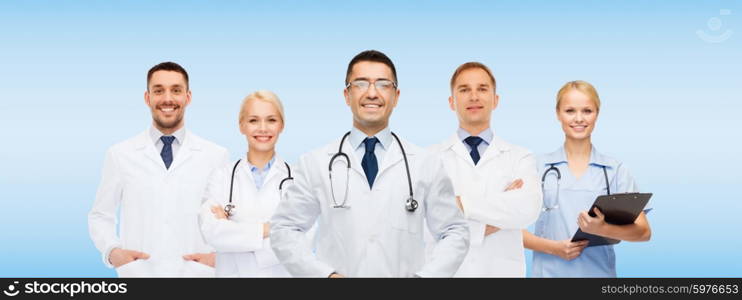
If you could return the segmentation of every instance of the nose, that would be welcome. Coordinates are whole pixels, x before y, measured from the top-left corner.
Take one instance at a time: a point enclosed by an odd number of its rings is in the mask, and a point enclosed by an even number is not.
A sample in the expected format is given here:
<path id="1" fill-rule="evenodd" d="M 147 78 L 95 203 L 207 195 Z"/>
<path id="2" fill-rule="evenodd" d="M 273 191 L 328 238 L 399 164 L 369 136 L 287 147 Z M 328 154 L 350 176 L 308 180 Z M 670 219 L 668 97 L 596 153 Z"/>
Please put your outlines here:
<path id="1" fill-rule="evenodd" d="M 477 102 L 479 101 L 478 94 L 479 93 L 471 92 L 467 95 L 469 96 L 469 101 L 472 102 Z"/>
<path id="2" fill-rule="evenodd" d="M 166 92 L 165 90 L 165 95 L 164 99 L 167 101 L 175 101 L 175 97 L 174 93 L 168 90 Z"/>
<path id="3" fill-rule="evenodd" d="M 378 98 L 378 91 L 377 91 L 374 83 L 373 83 L 369 85 L 369 86 L 366 93 L 366 97 L 369 99 L 374 99 Z"/>
<path id="4" fill-rule="evenodd" d="M 578 112 L 575 117 L 575 121 L 578 123 L 582 123 L 585 119 L 583 114 L 582 112 Z"/>

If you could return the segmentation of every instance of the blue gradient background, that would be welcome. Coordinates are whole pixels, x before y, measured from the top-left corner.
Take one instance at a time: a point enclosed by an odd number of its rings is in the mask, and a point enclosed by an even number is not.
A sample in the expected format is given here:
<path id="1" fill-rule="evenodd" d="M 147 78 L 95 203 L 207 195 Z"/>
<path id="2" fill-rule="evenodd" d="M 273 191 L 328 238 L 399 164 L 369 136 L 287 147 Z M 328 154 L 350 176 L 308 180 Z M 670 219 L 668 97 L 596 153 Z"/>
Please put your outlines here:
<path id="1" fill-rule="evenodd" d="M 742 277 L 741 169 L 742 55 L 741 3 L 737 1 L 521 1 L 491 3 L 487 1 L 371 1 L 281 1 L 232 2 L 182 1 L 150 3 L 146 1 L 1 1 L 0 10 L 0 277 L 85 277 L 116 276 L 113 270 L 105 268 L 88 235 L 86 215 L 94 199 L 106 148 L 147 128 L 152 120 L 143 102 L 146 70 L 165 59 L 181 63 L 190 72 L 193 101 L 187 112 L 187 128 L 230 149 L 235 158 L 247 147 L 235 124 L 241 98 L 257 89 L 272 89 L 284 100 L 288 122 L 277 149 L 291 163 L 302 153 L 336 138 L 351 125 L 350 113 L 341 96 L 346 63 L 362 49 L 381 49 L 396 62 L 402 96 L 392 118 L 392 129 L 424 147 L 452 135 L 457 123 L 447 105 L 448 81 L 456 66 L 474 59 L 493 67 L 502 101 L 493 117 L 493 127 L 503 138 L 542 154 L 558 148 L 564 138 L 553 113 L 555 93 L 564 82 L 581 78 L 594 83 L 604 102 L 593 142 L 598 149 L 625 162 L 644 191 L 654 192 L 651 243 L 623 243 L 617 246 L 618 272 L 621 277 Z M 696 35 L 698 29 L 713 35 L 732 29 L 732 37 L 721 43 L 706 43 Z M 723 21 L 717 32 L 707 23 L 715 16 Z M 720 16 L 720 9 L 730 9 L 732 14 Z"/>

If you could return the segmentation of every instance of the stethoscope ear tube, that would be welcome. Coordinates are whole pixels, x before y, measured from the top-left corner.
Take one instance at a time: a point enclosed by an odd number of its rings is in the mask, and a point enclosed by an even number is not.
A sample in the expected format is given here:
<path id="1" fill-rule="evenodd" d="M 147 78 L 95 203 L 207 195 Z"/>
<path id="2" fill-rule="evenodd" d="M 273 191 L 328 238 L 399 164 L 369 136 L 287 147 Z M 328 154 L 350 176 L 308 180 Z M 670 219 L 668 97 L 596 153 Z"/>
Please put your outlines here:
<path id="1" fill-rule="evenodd" d="M 559 183 L 561 179 L 561 173 L 559 169 L 554 165 L 556 164 L 550 164 L 550 167 L 546 169 L 542 176 L 541 181 L 542 191 L 543 191 L 545 183 L 546 176 L 551 172 L 553 171 L 556 173 L 557 179 L 557 197 L 556 201 L 558 202 L 559 185 Z M 604 174 L 605 182 L 606 189 L 607 195 L 611 195 L 609 178 L 608 178 L 606 166 L 601 166 Z M 545 208 L 545 210 L 549 210 L 547 209 Z"/>
<path id="2" fill-rule="evenodd" d="M 232 199 L 233 195 L 234 177 L 235 177 L 236 169 L 241 161 L 239 158 L 234 165 L 231 174 L 230 184 L 230 188 L 228 202 L 225 206 L 224 210 L 227 216 L 230 217 L 234 215 L 234 211 L 236 206 L 233 203 Z M 293 177 L 291 175 L 291 171 L 290 166 L 285 161 L 284 163 L 287 169 L 288 177 L 284 178 L 279 184 L 279 194 L 282 190 L 282 187 L 285 182 L 289 180 L 293 180 Z"/>
<path id="3" fill-rule="evenodd" d="M 230 184 L 230 190 L 229 194 L 228 203 L 225 207 L 225 213 L 226 213 L 228 217 L 233 215 L 232 214 L 235 207 L 232 203 L 232 199 L 234 180 L 235 172 L 237 167 L 241 161 L 241 159 L 238 159 L 234 166 L 232 170 Z"/>
<path id="4" fill-rule="evenodd" d="M 346 203 L 348 194 L 350 162 L 349 156 L 342 151 L 343 144 L 351 132 L 349 131 L 341 138 L 338 150 L 331 158 L 328 165 L 330 183 L 331 195 L 333 203 L 333 208 L 347 208 Z M 334 187 L 332 177 L 333 164 L 340 156 L 346 163 L 346 183 L 345 192 L 342 203 L 338 204 L 334 192 Z M 409 193 L 409 197 L 405 202 L 405 209 L 410 212 L 414 212 L 418 208 L 419 204 L 414 198 L 413 190 L 410 171 L 409 164 L 405 150 L 399 138 L 395 133 L 391 132 L 391 134 L 397 142 L 400 147 L 404 161 L 408 184 Z"/>

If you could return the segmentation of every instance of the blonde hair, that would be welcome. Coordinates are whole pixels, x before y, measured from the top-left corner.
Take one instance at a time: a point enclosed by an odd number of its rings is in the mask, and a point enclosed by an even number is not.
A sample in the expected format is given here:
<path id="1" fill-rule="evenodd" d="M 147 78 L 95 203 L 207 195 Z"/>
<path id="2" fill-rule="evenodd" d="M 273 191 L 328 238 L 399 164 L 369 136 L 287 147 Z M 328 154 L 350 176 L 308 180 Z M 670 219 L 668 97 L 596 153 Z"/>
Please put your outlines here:
<path id="1" fill-rule="evenodd" d="M 556 109 L 559 110 L 560 105 L 562 101 L 564 95 L 571 90 L 575 90 L 579 91 L 583 93 L 593 100 L 598 112 L 600 109 L 601 103 L 597 91 L 593 85 L 585 81 L 579 80 L 567 82 L 557 93 L 557 98 Z"/>
<path id="2" fill-rule="evenodd" d="M 240 125 L 243 122 L 247 115 L 247 106 L 250 101 L 255 101 L 259 100 L 273 104 L 279 113 L 281 121 L 285 127 L 285 122 L 284 111 L 282 103 L 276 94 L 270 91 L 266 90 L 259 90 L 248 95 L 242 102 L 238 121 Z"/>

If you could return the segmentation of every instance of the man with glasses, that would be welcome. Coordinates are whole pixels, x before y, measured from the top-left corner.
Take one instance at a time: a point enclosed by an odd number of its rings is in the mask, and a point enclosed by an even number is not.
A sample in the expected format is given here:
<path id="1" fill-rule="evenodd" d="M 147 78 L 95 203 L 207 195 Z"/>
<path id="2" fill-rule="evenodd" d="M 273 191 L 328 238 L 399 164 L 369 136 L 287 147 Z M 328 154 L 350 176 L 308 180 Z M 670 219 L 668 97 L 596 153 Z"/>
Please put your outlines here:
<path id="1" fill-rule="evenodd" d="M 450 277 L 455 273 L 467 253 L 469 235 L 467 225 L 460 210 L 456 207 L 452 183 L 446 174 L 440 158 L 398 137 L 389 127 L 389 118 L 398 101 L 399 93 L 396 71 L 391 60 L 381 52 L 370 50 L 356 55 L 350 62 L 346 73 L 344 97 L 353 114 L 353 125 L 349 132 L 338 132 L 338 139 L 320 149 L 303 155 L 296 165 L 295 182 L 288 187 L 285 198 L 280 204 L 271 221 L 272 247 L 280 260 L 292 275 L 304 277 L 430 277 Z M 426 261 L 423 238 L 426 228 L 434 235 L 436 243 L 432 256 Z M 305 234 L 316 221 L 317 225 L 314 254 Z"/>

